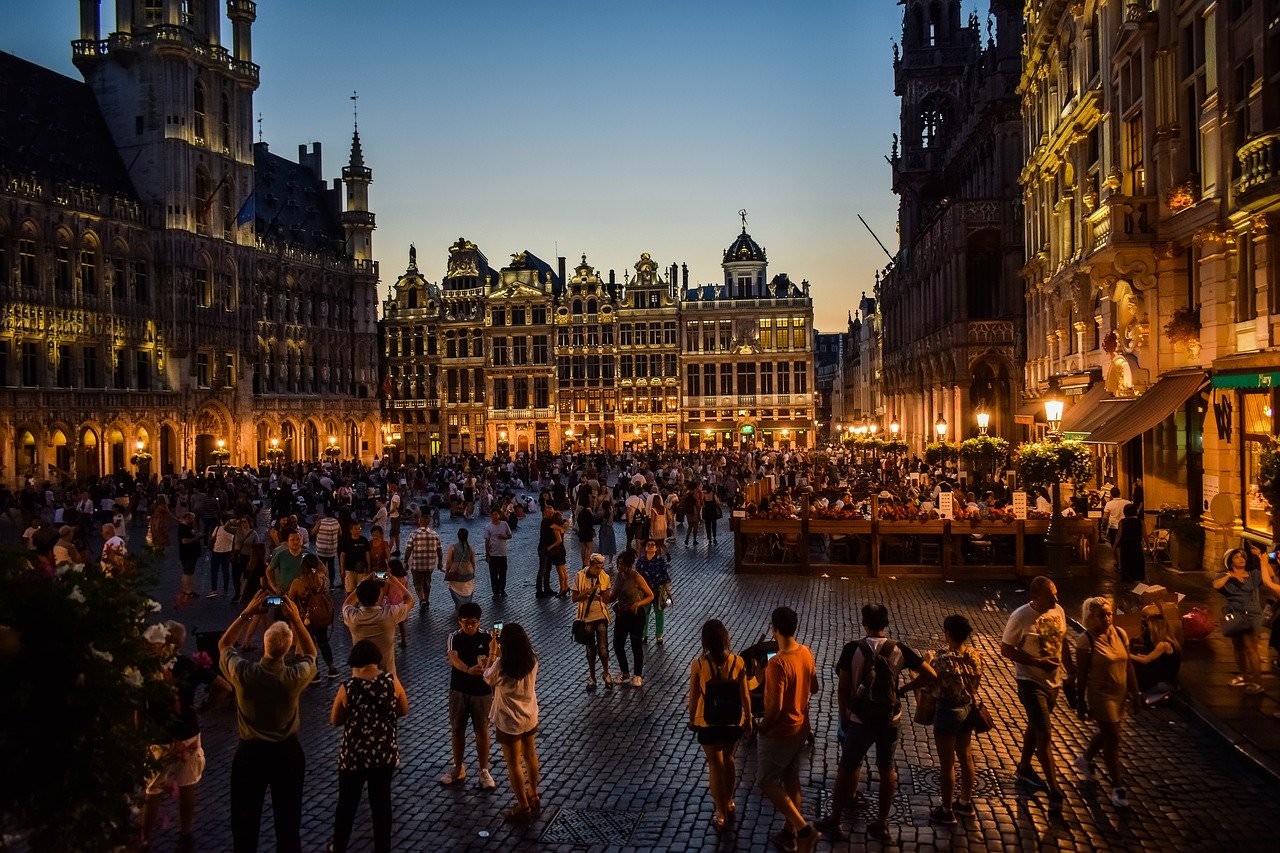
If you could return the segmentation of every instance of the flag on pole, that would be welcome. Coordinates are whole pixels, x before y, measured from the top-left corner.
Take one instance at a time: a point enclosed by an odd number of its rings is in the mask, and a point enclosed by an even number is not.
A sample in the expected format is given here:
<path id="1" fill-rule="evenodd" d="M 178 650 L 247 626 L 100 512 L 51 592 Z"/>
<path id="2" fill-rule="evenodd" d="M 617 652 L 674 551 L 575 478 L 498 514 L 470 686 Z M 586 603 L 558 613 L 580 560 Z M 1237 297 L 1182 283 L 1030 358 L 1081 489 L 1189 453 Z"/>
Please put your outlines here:
<path id="1" fill-rule="evenodd" d="M 235 221 L 237 226 L 243 226 L 253 222 L 256 217 L 256 212 L 255 193 L 251 191 L 237 213 Z"/>

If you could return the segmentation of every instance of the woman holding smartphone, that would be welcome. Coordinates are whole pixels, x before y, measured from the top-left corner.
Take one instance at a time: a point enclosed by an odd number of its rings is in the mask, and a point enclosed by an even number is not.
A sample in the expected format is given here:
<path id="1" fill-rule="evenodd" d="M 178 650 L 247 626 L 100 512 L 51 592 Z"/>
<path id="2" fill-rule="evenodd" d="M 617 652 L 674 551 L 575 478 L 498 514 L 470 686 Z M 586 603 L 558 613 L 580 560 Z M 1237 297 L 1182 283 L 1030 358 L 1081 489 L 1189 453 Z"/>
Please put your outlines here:
<path id="1" fill-rule="evenodd" d="M 536 743 L 538 720 L 538 703 L 536 689 L 538 662 L 526 632 L 517 622 L 500 628 L 496 624 L 489 651 L 489 662 L 483 677 L 494 691 L 489 718 L 496 729 L 496 739 L 501 746 L 516 804 L 505 813 L 506 821 L 523 822 L 537 817 L 541 811 L 539 788 L 540 772 Z"/>

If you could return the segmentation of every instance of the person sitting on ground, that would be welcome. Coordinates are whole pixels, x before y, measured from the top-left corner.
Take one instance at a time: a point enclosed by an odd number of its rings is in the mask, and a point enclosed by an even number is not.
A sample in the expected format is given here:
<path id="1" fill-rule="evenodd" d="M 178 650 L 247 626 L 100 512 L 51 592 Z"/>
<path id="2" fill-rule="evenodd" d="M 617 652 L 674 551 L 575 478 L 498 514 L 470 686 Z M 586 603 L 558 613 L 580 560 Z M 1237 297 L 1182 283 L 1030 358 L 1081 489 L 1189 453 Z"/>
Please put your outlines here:
<path id="1" fill-rule="evenodd" d="M 1181 645 L 1158 604 L 1148 604 L 1141 610 L 1142 626 L 1142 637 L 1138 643 L 1146 652 L 1131 652 L 1130 659 L 1134 664 L 1139 684 L 1147 704 L 1155 704 L 1167 698 L 1177 687 L 1182 658 Z"/>

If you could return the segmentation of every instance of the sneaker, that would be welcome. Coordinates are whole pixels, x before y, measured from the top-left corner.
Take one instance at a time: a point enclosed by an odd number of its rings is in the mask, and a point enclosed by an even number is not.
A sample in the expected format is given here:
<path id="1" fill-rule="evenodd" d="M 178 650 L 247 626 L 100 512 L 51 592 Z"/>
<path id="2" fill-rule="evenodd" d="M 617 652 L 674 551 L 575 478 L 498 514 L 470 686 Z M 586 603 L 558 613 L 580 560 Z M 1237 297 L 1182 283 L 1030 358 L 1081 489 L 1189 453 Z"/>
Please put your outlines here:
<path id="1" fill-rule="evenodd" d="M 1244 690 L 1246 694 L 1254 695 L 1263 693 L 1264 689 L 1261 684 L 1251 682 L 1245 686 Z"/>
<path id="2" fill-rule="evenodd" d="M 957 820 L 952 810 L 944 806 L 940 805 L 935 807 L 930 811 L 929 816 L 930 821 L 936 823 L 946 825 L 955 825 Z"/>
<path id="3" fill-rule="evenodd" d="M 1091 764 L 1085 755 L 1081 754 L 1074 760 L 1074 765 L 1082 781 L 1094 781 L 1094 773 Z"/>
<path id="4" fill-rule="evenodd" d="M 339 677 L 339 673 L 336 668 L 330 667 L 327 676 L 329 680 L 335 680 Z"/>
<path id="5" fill-rule="evenodd" d="M 586 691 L 591 692 L 595 691 L 597 688 L 597 683 L 594 677 L 589 677 L 586 682 Z"/>
<path id="6" fill-rule="evenodd" d="M 631 683 L 632 688 L 638 688 L 642 687 L 643 683 L 643 678 L 639 675 L 637 675 L 632 678 Z"/>
<path id="7" fill-rule="evenodd" d="M 488 768 L 482 768 L 479 773 L 477 787 L 482 790 L 494 790 L 496 787 L 496 783 L 491 774 Z"/>
<path id="8" fill-rule="evenodd" d="M 959 800 L 954 800 L 951 807 L 952 812 L 959 816 L 971 816 L 975 814 L 975 809 L 972 802 Z"/>
<path id="9" fill-rule="evenodd" d="M 205 596 L 208 598 L 216 598 L 220 595 L 217 590 L 212 590 Z"/>
<path id="10" fill-rule="evenodd" d="M 1029 768 L 1020 768 L 1017 770 L 1016 781 L 1030 788 L 1043 790 L 1047 788 L 1045 784 L 1035 771 Z"/>
<path id="11" fill-rule="evenodd" d="M 1110 795 L 1110 799 L 1113 805 L 1117 808 L 1130 808 L 1130 802 L 1126 797 L 1123 788 L 1114 788 Z"/>
<path id="12" fill-rule="evenodd" d="M 1236 676 L 1229 681 L 1230 686 L 1238 687 L 1242 687 L 1247 684 L 1246 679 L 1242 676 Z"/>
<path id="13" fill-rule="evenodd" d="M 466 770 L 464 766 L 459 772 L 450 771 L 440 778 L 440 785 L 449 786 L 462 782 L 466 777 Z"/>

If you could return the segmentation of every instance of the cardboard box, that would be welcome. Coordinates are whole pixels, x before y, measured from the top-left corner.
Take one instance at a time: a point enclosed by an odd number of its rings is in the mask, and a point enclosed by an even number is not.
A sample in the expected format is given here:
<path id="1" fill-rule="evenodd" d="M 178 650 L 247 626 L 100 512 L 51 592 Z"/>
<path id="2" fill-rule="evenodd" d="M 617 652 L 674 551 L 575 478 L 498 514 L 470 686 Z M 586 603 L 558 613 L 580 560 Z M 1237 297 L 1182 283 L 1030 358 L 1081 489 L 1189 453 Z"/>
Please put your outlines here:
<path id="1" fill-rule="evenodd" d="M 1142 633 L 1142 623 L 1140 613 L 1134 612 L 1129 613 L 1116 613 L 1113 618 L 1113 624 L 1119 629 L 1123 631 L 1130 641 L 1140 638 Z"/>
<path id="2" fill-rule="evenodd" d="M 1134 586 L 1133 591 L 1139 598 L 1142 604 L 1162 604 L 1169 602 L 1176 605 L 1186 596 L 1181 593 L 1176 593 L 1161 585 L 1150 585 L 1139 583 Z"/>

